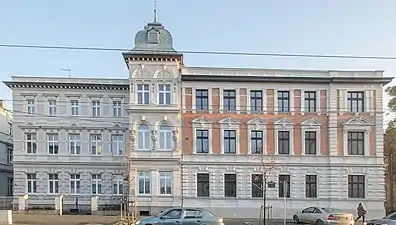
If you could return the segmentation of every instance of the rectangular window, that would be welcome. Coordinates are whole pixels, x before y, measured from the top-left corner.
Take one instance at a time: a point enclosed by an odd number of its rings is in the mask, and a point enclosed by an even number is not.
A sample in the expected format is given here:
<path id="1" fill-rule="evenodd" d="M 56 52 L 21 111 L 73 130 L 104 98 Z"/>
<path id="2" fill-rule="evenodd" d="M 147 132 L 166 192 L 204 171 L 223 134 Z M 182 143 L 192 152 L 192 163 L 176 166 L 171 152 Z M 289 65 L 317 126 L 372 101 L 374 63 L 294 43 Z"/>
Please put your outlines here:
<path id="1" fill-rule="evenodd" d="M 79 134 L 69 134 L 69 150 L 70 154 L 77 155 L 81 153 L 81 135 Z"/>
<path id="2" fill-rule="evenodd" d="M 116 117 L 121 117 L 122 115 L 122 102 L 120 101 L 113 101 L 113 116 Z"/>
<path id="3" fill-rule="evenodd" d="M 27 100 L 27 114 L 31 114 L 29 115 L 35 114 L 35 101 L 34 99 L 31 99 Z"/>
<path id="4" fill-rule="evenodd" d="M 349 175 L 348 178 L 348 197 L 351 198 L 360 198 L 364 199 L 365 197 L 365 176 L 363 175 Z"/>
<path id="5" fill-rule="evenodd" d="M 58 134 L 50 133 L 51 134 L 47 134 L 47 143 L 48 153 L 54 155 L 58 154 L 59 152 L 59 136 Z"/>
<path id="6" fill-rule="evenodd" d="M 347 133 L 348 141 L 348 155 L 364 155 L 365 149 L 364 147 L 365 139 L 364 135 L 365 136 L 364 132 L 349 132 Z"/>
<path id="7" fill-rule="evenodd" d="M 198 173 L 197 176 L 197 197 L 209 197 L 210 193 L 210 183 L 209 178 L 211 176 L 207 173 Z"/>
<path id="8" fill-rule="evenodd" d="M 251 135 L 250 139 L 251 145 L 251 153 L 254 154 L 262 154 L 263 152 L 263 131 L 252 130 L 251 132 L 250 130 Z"/>
<path id="9" fill-rule="evenodd" d="M 25 134 L 26 142 L 26 147 L 27 153 L 31 154 L 35 154 L 37 150 L 37 137 L 36 133 L 27 133 Z"/>
<path id="10" fill-rule="evenodd" d="M 149 127 L 147 124 L 140 124 L 138 129 L 137 136 L 137 142 L 138 150 L 150 150 L 152 141 L 150 128 Z"/>
<path id="11" fill-rule="evenodd" d="M 138 84 L 137 86 L 138 104 L 142 104 L 146 105 L 150 104 L 150 85 L 148 84 Z"/>
<path id="12" fill-rule="evenodd" d="M 277 94 L 278 94 L 277 98 L 278 104 L 278 111 L 281 112 L 289 112 L 290 110 L 290 92 L 288 91 L 278 91 Z"/>
<path id="13" fill-rule="evenodd" d="M 49 115 L 52 115 L 53 116 L 57 114 L 57 109 L 56 100 L 50 100 L 48 101 L 49 107 Z"/>
<path id="14" fill-rule="evenodd" d="M 209 108 L 209 103 L 208 98 L 209 100 L 209 94 L 207 89 L 197 89 L 196 92 L 196 110 L 206 110 L 206 112 Z"/>
<path id="15" fill-rule="evenodd" d="M 101 115 L 100 111 L 101 113 L 100 106 L 100 101 L 96 100 L 93 100 L 92 103 L 92 116 L 94 117 L 98 117 Z"/>
<path id="16" fill-rule="evenodd" d="M 123 134 L 112 134 L 111 137 L 111 150 L 114 156 L 115 155 L 119 155 L 119 156 L 123 155 L 124 149 L 124 138 Z"/>
<path id="17" fill-rule="evenodd" d="M 113 180 L 113 194 L 118 195 L 122 195 L 124 192 L 124 181 L 122 177 L 122 175 L 117 175 L 119 176 L 115 176 L 115 178 Z"/>
<path id="18" fill-rule="evenodd" d="M 307 112 L 316 112 L 316 106 L 317 102 L 316 93 L 315 91 L 307 91 L 305 92 L 304 93 L 304 111 Z"/>
<path id="19" fill-rule="evenodd" d="M 158 94 L 159 98 L 159 105 L 170 105 L 171 103 L 171 85 L 169 84 L 162 84 L 158 85 L 159 90 Z"/>
<path id="20" fill-rule="evenodd" d="M 70 101 L 71 109 L 71 114 L 72 116 L 76 116 L 79 115 L 79 101 L 77 100 L 72 100 Z"/>
<path id="21" fill-rule="evenodd" d="M 13 149 L 11 148 L 7 148 L 7 164 L 12 164 L 13 160 Z"/>
<path id="22" fill-rule="evenodd" d="M 138 193 L 141 194 L 150 194 L 151 192 L 151 173 L 149 172 L 139 172 L 139 188 Z"/>
<path id="23" fill-rule="evenodd" d="M 305 154 L 308 155 L 316 155 L 317 153 L 317 148 L 316 150 L 317 144 L 317 132 L 315 131 L 305 131 Z"/>
<path id="24" fill-rule="evenodd" d="M 290 154 L 290 132 L 288 131 L 278 131 L 278 154 Z"/>
<path id="25" fill-rule="evenodd" d="M 250 111 L 253 112 L 262 112 L 262 106 L 263 98 L 262 91 L 261 91 L 254 90 L 250 91 Z"/>
<path id="26" fill-rule="evenodd" d="M 102 135 L 100 134 L 90 134 L 90 142 L 91 154 L 94 155 L 101 155 L 102 153 Z"/>
<path id="27" fill-rule="evenodd" d="M 102 179 L 100 174 L 92 174 L 91 177 L 91 194 L 101 194 L 102 192 Z"/>
<path id="28" fill-rule="evenodd" d="M 70 177 L 70 194 L 79 194 L 80 192 L 80 174 L 71 174 Z"/>
<path id="29" fill-rule="evenodd" d="M 13 179 L 11 178 L 7 178 L 7 194 L 8 196 L 12 196 L 13 194 Z"/>
<path id="30" fill-rule="evenodd" d="M 58 174 L 48 174 L 48 193 L 52 194 L 56 194 L 59 193 L 59 179 Z"/>
<path id="31" fill-rule="evenodd" d="M 234 130 L 224 130 L 224 153 L 227 154 L 236 154 L 236 131 Z"/>
<path id="32" fill-rule="evenodd" d="M 209 153 L 209 131 L 207 130 L 196 130 L 196 152 L 199 153 Z"/>
<path id="33" fill-rule="evenodd" d="M 317 198 L 317 176 L 315 175 L 306 175 L 305 178 L 306 178 L 305 181 L 306 198 Z"/>
<path id="34" fill-rule="evenodd" d="M 225 174 L 224 179 L 224 187 L 225 197 L 236 197 L 237 195 L 237 187 L 236 174 Z"/>
<path id="35" fill-rule="evenodd" d="M 290 198 L 290 175 L 279 175 L 279 181 L 278 185 L 279 191 L 278 189 L 279 197 L 283 197 Z"/>
<path id="36" fill-rule="evenodd" d="M 263 196 L 264 185 L 263 174 L 252 174 L 251 180 L 252 184 L 251 189 L 251 196 L 254 197 L 261 197 L 261 199 L 264 195 Z"/>
<path id="37" fill-rule="evenodd" d="M 159 172 L 160 184 L 160 194 L 163 195 L 168 195 L 172 194 L 172 172 Z"/>
<path id="38" fill-rule="evenodd" d="M 37 178 L 36 174 L 27 174 L 27 192 L 28 194 L 32 194 L 37 193 Z"/>
<path id="39" fill-rule="evenodd" d="M 236 111 L 236 91 L 234 90 L 224 90 L 223 93 L 223 106 L 224 110 L 229 111 Z"/>
<path id="40" fill-rule="evenodd" d="M 364 92 L 350 92 L 350 91 L 346 94 L 348 94 L 348 108 L 349 112 L 364 112 Z"/>

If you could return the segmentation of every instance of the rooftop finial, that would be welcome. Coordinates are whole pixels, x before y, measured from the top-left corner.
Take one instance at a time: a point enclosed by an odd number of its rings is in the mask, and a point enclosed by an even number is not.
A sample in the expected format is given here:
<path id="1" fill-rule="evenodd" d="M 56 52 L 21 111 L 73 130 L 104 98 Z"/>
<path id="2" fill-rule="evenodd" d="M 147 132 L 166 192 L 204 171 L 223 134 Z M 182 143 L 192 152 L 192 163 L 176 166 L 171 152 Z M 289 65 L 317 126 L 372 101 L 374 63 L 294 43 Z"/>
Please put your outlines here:
<path id="1" fill-rule="evenodd" d="M 154 0 L 154 22 L 157 22 L 157 4 L 156 0 Z"/>

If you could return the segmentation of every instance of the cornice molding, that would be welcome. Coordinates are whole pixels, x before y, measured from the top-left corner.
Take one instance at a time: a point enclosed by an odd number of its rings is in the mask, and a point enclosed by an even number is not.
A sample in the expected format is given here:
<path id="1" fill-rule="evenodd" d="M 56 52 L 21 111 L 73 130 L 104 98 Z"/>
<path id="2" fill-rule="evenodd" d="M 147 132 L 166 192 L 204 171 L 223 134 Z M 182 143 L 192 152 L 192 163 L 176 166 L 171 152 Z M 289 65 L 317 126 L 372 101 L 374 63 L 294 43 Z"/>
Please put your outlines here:
<path id="1" fill-rule="evenodd" d="M 29 131 L 37 130 L 41 130 L 54 131 L 52 132 L 63 130 L 74 131 L 76 132 L 84 130 L 89 131 L 102 131 L 106 130 L 113 131 L 126 131 L 129 129 L 125 127 L 116 126 L 112 127 L 86 127 L 66 126 L 38 126 L 34 125 L 32 126 L 26 125 L 22 126 L 19 126 L 20 129 L 25 130 L 31 130 Z"/>
<path id="2" fill-rule="evenodd" d="M 10 81 L 6 81 L 3 83 L 10 88 L 13 89 L 19 88 L 40 89 L 69 89 L 90 90 L 117 90 L 128 91 L 129 89 L 129 84 L 114 84 L 92 83 L 55 83 L 33 82 L 28 82 Z"/>

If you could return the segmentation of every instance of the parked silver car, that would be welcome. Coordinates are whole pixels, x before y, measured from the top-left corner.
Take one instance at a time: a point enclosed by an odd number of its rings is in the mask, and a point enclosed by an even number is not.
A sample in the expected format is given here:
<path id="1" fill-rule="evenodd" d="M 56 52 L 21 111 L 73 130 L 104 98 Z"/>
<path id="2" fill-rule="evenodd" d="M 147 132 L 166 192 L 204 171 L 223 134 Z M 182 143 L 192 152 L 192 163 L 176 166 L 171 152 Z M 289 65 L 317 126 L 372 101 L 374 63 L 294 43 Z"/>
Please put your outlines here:
<path id="1" fill-rule="evenodd" d="M 384 225 L 382 224 L 391 225 L 396 225 L 396 211 L 395 213 L 389 214 L 389 215 L 384 217 L 380 219 L 375 219 L 367 221 L 367 225 Z"/>
<path id="2" fill-rule="evenodd" d="M 293 216 L 293 220 L 295 224 L 303 223 L 307 223 L 321 225 L 343 224 L 348 225 L 354 225 L 354 222 L 353 215 L 342 211 L 337 209 L 332 208 L 312 207 L 308 207 L 298 212 Z"/>

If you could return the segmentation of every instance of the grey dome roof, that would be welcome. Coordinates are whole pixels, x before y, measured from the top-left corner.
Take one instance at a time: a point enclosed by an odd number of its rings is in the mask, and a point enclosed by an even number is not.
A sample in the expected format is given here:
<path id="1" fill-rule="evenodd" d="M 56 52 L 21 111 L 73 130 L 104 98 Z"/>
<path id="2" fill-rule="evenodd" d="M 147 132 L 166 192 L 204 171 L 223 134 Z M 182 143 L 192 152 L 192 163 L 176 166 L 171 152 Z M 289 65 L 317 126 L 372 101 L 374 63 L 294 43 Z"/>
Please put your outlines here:
<path id="1" fill-rule="evenodd" d="M 150 22 L 145 26 L 143 30 L 138 31 L 135 37 L 135 45 L 131 52 L 134 52 L 144 54 L 144 53 L 167 54 L 177 53 L 173 48 L 173 44 L 172 37 L 171 33 L 166 29 L 164 27 L 161 23 L 157 22 Z"/>

